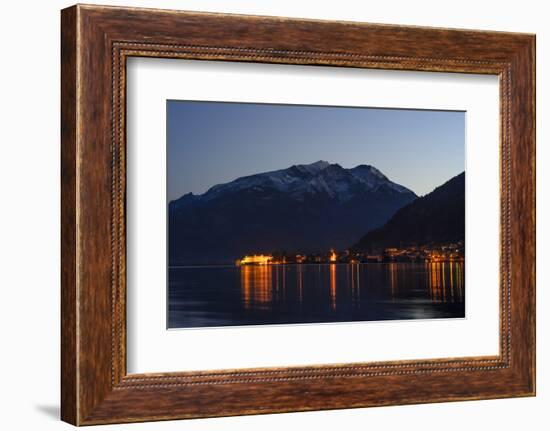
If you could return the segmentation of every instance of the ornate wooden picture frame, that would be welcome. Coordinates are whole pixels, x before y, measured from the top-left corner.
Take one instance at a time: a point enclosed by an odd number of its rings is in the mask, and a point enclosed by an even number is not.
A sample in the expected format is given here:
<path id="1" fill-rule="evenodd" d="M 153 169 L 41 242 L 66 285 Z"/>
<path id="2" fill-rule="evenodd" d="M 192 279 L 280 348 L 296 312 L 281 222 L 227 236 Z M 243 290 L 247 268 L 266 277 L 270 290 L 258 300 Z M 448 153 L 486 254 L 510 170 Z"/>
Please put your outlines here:
<path id="1" fill-rule="evenodd" d="M 62 155 L 62 374 L 61 417 L 66 422 L 81 425 L 360 407 L 525 396 L 534 396 L 535 392 L 535 35 L 414 27 L 110 7 L 77 5 L 62 11 L 61 45 L 62 53 Z M 126 266 L 125 253 L 126 131 L 126 60 L 132 56 L 306 65 L 325 65 L 358 68 L 491 74 L 500 77 L 501 218 L 500 223 L 500 355 L 494 356 L 274 368 L 144 374 L 126 374 Z"/>

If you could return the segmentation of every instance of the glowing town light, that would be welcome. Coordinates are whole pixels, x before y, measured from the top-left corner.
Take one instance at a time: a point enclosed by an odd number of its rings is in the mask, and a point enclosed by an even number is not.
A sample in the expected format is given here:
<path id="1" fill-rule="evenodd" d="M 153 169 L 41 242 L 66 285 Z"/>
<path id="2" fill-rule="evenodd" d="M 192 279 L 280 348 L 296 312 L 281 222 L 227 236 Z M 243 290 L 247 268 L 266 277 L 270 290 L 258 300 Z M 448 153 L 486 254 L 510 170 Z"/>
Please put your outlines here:
<path id="1" fill-rule="evenodd" d="M 265 265 L 270 264 L 273 258 L 271 255 L 264 255 L 262 254 L 260 255 L 245 256 L 240 260 L 240 265 Z"/>

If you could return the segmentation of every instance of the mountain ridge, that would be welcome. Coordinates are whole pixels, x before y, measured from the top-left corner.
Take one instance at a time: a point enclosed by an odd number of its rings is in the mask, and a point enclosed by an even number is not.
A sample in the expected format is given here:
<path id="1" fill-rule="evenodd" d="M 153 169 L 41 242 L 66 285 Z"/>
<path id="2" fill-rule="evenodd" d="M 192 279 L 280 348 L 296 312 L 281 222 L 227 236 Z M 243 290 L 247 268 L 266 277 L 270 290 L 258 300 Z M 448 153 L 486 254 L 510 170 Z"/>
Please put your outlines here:
<path id="1" fill-rule="evenodd" d="M 400 208 L 417 198 L 414 192 L 389 180 L 385 175 L 373 166 L 361 165 L 348 169 L 336 164 L 320 160 L 312 164 L 296 165 L 283 169 L 241 177 L 227 183 L 215 185 L 201 195 L 187 194 L 169 203 L 168 216 L 169 230 L 168 235 L 170 264 L 199 264 L 227 263 L 245 254 L 264 253 L 285 250 L 312 252 L 326 251 L 330 248 L 345 248 L 365 232 L 382 225 Z"/>
<path id="2" fill-rule="evenodd" d="M 252 186 L 272 186 L 280 191 L 294 192 L 301 191 L 321 191 L 320 189 L 334 194 L 335 190 L 328 190 L 322 182 L 314 182 L 319 177 L 324 179 L 329 175 L 336 177 L 344 171 L 352 175 L 356 180 L 373 189 L 382 185 L 388 185 L 393 190 L 400 193 L 412 193 L 416 196 L 412 190 L 391 181 L 377 169 L 370 165 L 361 164 L 353 168 L 346 169 L 336 163 L 332 164 L 323 160 L 308 164 L 293 165 L 288 168 L 243 176 L 229 182 L 214 185 L 202 194 L 187 193 L 176 199 L 172 200 L 169 204 L 176 203 L 183 199 L 183 202 L 199 199 L 211 200 L 217 197 L 220 193 L 230 191 L 234 192 Z M 299 182 L 300 178 L 313 188 L 305 190 L 299 187 L 292 187 L 293 185 L 302 186 Z"/>
<path id="3" fill-rule="evenodd" d="M 413 245 L 422 246 L 433 244 L 440 244 L 464 241 L 465 231 L 465 172 L 462 172 L 436 188 L 431 192 L 415 200 L 399 209 L 383 226 L 368 232 L 350 248 L 359 251 L 377 251 L 389 247 L 401 247 Z"/>

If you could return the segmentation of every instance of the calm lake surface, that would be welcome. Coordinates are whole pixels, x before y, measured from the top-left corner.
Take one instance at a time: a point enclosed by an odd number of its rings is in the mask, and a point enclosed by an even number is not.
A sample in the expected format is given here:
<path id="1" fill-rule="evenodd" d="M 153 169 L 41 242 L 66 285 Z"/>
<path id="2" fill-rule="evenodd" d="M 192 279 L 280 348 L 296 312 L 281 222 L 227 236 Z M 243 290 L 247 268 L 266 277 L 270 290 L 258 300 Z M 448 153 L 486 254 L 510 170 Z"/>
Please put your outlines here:
<path id="1" fill-rule="evenodd" d="M 464 263 L 447 262 L 443 263 L 326 264 L 247 266 L 169 267 L 168 326 L 172 328 L 301 323 L 337 322 L 464 317 Z"/>

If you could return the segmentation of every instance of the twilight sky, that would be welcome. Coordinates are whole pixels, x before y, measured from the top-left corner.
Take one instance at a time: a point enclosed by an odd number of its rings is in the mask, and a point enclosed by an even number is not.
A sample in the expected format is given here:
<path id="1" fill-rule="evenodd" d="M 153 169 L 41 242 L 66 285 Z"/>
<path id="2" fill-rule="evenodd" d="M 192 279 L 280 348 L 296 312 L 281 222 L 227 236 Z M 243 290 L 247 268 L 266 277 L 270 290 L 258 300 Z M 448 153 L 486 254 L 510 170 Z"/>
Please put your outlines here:
<path id="1" fill-rule="evenodd" d="M 362 164 L 374 165 L 391 180 L 412 190 L 418 195 L 424 195 L 454 176 L 465 170 L 465 112 L 311 106 L 181 101 L 169 100 L 167 104 L 167 192 L 169 201 L 189 192 L 201 195 L 213 185 L 231 181 L 239 177 L 289 167 L 294 164 L 306 164 L 321 160 L 339 164 L 346 169 Z"/>

